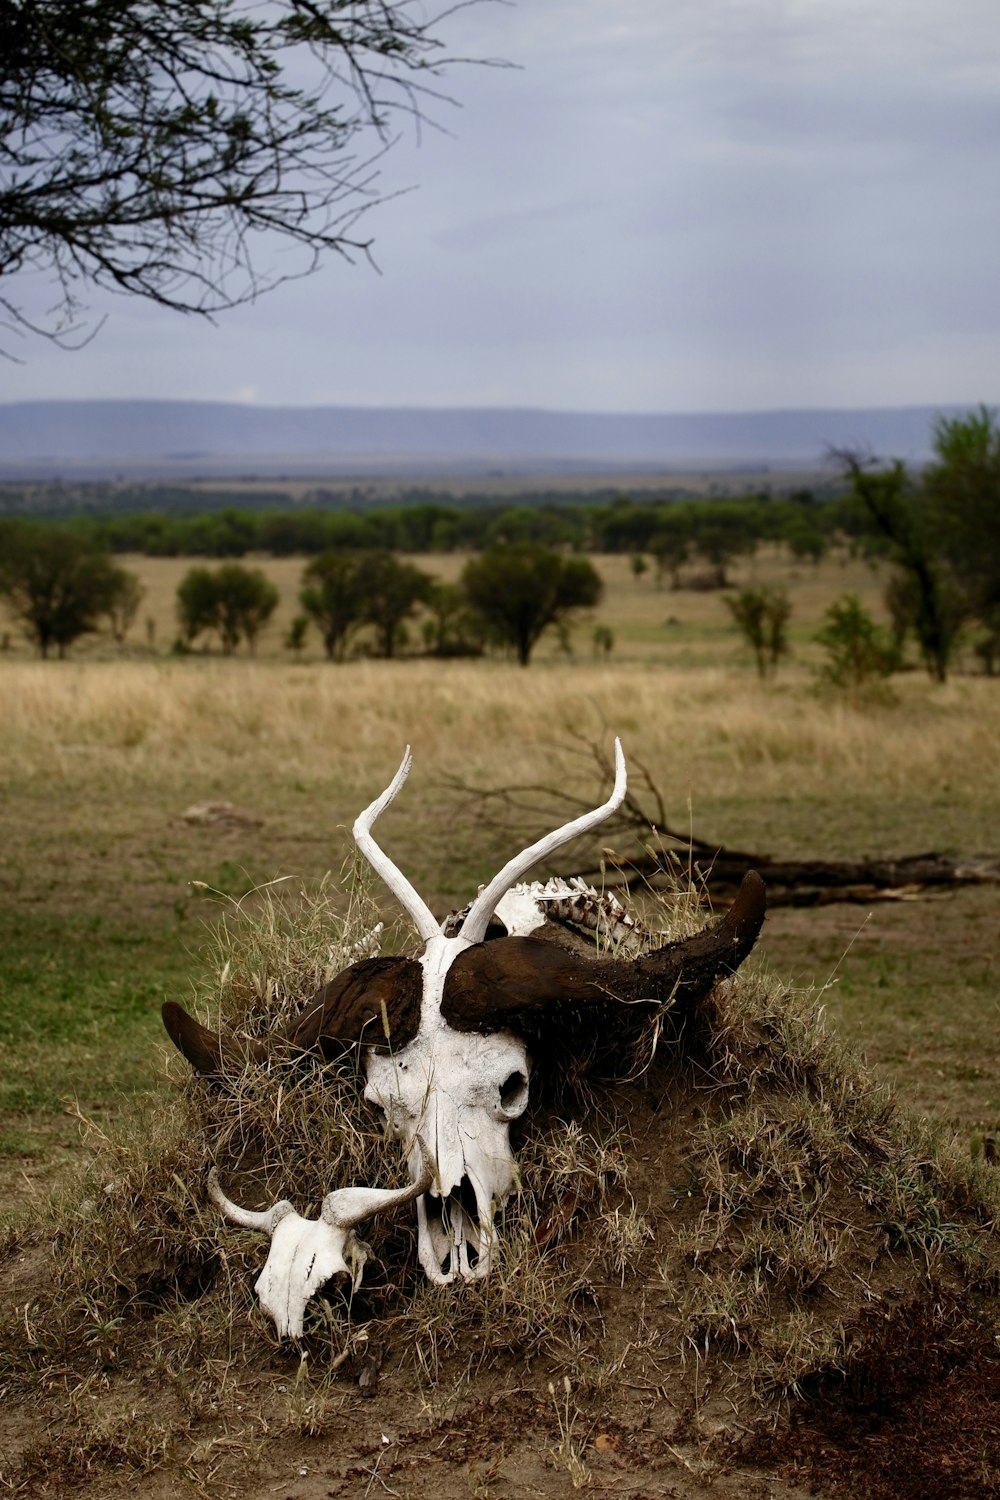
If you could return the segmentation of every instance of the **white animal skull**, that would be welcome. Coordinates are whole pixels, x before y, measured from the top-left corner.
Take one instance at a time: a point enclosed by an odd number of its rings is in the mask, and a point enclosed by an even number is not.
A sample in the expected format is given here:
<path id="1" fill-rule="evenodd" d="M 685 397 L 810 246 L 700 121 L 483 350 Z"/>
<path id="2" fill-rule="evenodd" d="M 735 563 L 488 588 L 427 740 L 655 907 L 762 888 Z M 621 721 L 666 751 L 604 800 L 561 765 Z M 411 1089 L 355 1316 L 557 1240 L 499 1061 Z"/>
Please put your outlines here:
<path id="1" fill-rule="evenodd" d="M 433 1185 L 418 1198 L 418 1257 L 429 1279 L 440 1284 L 487 1275 L 494 1252 L 494 1215 L 515 1186 L 516 1170 L 508 1129 L 527 1107 L 530 1066 L 525 1043 L 507 1030 L 484 1035 L 451 1029 L 441 1012 L 448 972 L 458 956 L 484 940 L 488 924 L 502 898 L 526 871 L 563 844 L 596 826 L 622 803 L 626 789 L 626 769 L 620 742 L 615 740 L 616 782 L 609 801 L 536 842 L 508 863 L 474 901 L 458 935 L 447 937 L 418 893 L 372 839 L 370 827 L 403 785 L 411 765 L 409 746 L 391 786 L 356 820 L 353 832 L 359 848 L 407 909 L 425 945 L 419 961 L 423 974 L 419 1034 L 394 1056 L 370 1048 L 365 1052 L 366 1098 L 383 1108 L 388 1133 L 406 1142 L 411 1176 L 420 1151 L 414 1152 L 418 1132 L 427 1142 Z"/>
<path id="2" fill-rule="evenodd" d="M 492 1260 L 494 1210 L 506 1200 L 515 1185 L 515 1166 L 508 1135 L 510 1124 L 524 1113 L 528 1099 L 529 1062 L 524 1042 L 504 1031 L 484 1036 L 451 1030 L 433 1005 L 425 1007 L 418 1036 L 396 1055 L 368 1051 L 364 1062 L 367 1079 L 365 1097 L 383 1109 L 388 1134 L 405 1142 L 412 1172 L 419 1159 L 418 1133 L 427 1140 L 434 1167 L 429 1193 L 418 1198 L 418 1255 L 429 1280 L 440 1283 L 486 1276 Z M 446 939 L 438 937 L 429 943 L 422 962 L 426 965 L 447 954 Z M 429 975 L 425 996 L 435 988 Z"/>
<path id="3" fill-rule="evenodd" d="M 383 1110 L 388 1135 L 405 1144 L 412 1186 L 397 1190 L 347 1188 L 327 1195 L 319 1221 L 304 1219 L 284 1200 L 262 1214 L 239 1209 L 212 1183 L 211 1195 L 231 1220 L 270 1234 L 272 1246 L 256 1289 L 282 1337 L 300 1335 L 306 1301 L 332 1275 L 346 1275 L 359 1284 L 367 1251 L 353 1231 L 364 1218 L 416 1198 L 419 1260 L 432 1282 L 485 1277 L 495 1254 L 494 1215 L 517 1183 L 509 1130 L 528 1104 L 530 1064 L 523 1032 L 547 1051 L 567 1005 L 576 1025 L 589 1008 L 598 1037 L 617 1036 L 678 1002 L 690 1006 L 709 991 L 719 976 L 733 973 L 752 948 L 764 917 L 765 895 L 761 878 L 750 871 L 729 913 L 709 930 L 647 950 L 629 914 L 576 884 L 552 883 L 540 892 L 517 886 L 527 872 L 572 839 L 593 829 L 620 805 L 627 789 L 624 756 L 615 740 L 616 776 L 610 799 L 539 840 L 512 859 L 478 895 L 465 915 L 440 926 L 424 901 L 373 840 L 370 828 L 404 783 L 410 767 L 409 747 L 390 786 L 355 822 L 357 845 L 412 918 L 423 945 L 420 958 L 360 957 L 328 983 L 285 1031 L 286 1047 L 304 1050 L 330 1042 L 341 1052 L 361 1044 L 367 1097 Z M 167 1032 L 200 1074 L 222 1078 L 267 1047 L 212 1033 L 170 1000 L 162 1008 Z M 540 909 L 593 929 L 606 947 L 604 958 L 586 958 L 530 936 L 542 920 Z M 494 914 L 505 924 L 507 936 L 487 943 L 487 929 Z"/>
<path id="4" fill-rule="evenodd" d="M 208 1177 L 208 1194 L 231 1222 L 269 1234 L 272 1246 L 255 1287 L 261 1305 L 274 1321 L 279 1338 L 302 1337 L 306 1304 L 320 1288 L 339 1275 L 349 1279 L 355 1292 L 361 1282 L 370 1247 L 356 1237 L 355 1229 L 366 1219 L 412 1200 L 429 1186 L 429 1176 L 419 1168 L 414 1184 L 395 1190 L 355 1187 L 333 1191 L 324 1199 L 318 1221 L 299 1216 L 289 1201 L 283 1199 L 264 1212 L 242 1209 L 225 1196 L 213 1168 Z M 420 1143 L 414 1146 L 419 1161 Z"/>

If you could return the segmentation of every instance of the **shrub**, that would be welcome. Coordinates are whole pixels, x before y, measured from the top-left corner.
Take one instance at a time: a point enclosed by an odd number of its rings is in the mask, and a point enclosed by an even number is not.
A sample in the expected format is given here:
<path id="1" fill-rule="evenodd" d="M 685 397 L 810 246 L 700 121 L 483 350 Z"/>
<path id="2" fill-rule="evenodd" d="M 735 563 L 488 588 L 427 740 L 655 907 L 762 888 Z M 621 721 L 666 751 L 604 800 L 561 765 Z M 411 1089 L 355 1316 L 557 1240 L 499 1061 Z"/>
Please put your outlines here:
<path id="1" fill-rule="evenodd" d="M 840 688 L 858 688 L 875 679 L 884 679 L 898 668 L 899 658 L 888 632 L 877 624 L 855 594 L 845 594 L 831 604 L 824 614 L 824 623 L 815 638 L 828 655 L 820 675 L 827 681 Z"/>
<path id="2" fill-rule="evenodd" d="M 760 586 L 745 588 L 735 595 L 725 596 L 725 602 L 743 636 L 754 652 L 759 676 L 763 678 L 775 671 L 780 658 L 788 653 L 787 624 L 791 611 L 790 601 L 783 589 Z"/>
<path id="3" fill-rule="evenodd" d="M 278 605 L 279 593 L 260 569 L 248 569 L 237 563 L 228 563 L 215 570 L 202 567 L 190 568 L 177 589 L 177 609 L 185 641 L 190 644 L 203 630 L 218 631 L 224 653 L 229 656 L 244 638 L 252 655 L 260 631 Z"/>

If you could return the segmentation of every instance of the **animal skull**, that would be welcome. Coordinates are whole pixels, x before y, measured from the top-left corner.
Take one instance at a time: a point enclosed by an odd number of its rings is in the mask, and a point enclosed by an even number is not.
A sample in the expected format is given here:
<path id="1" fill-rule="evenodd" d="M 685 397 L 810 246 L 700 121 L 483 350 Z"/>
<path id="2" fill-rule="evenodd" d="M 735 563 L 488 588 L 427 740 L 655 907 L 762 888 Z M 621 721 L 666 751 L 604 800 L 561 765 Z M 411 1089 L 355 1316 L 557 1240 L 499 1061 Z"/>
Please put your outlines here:
<path id="1" fill-rule="evenodd" d="M 240 1226 L 266 1232 L 271 1238 L 271 1247 L 265 1265 L 255 1285 L 259 1301 L 274 1322 L 279 1338 L 302 1337 L 306 1304 L 316 1291 L 337 1277 L 347 1277 L 355 1292 L 360 1284 L 370 1248 L 354 1232 L 365 1219 L 412 1200 L 429 1185 L 429 1175 L 421 1171 L 413 1185 L 394 1190 L 353 1187 L 330 1192 L 323 1201 L 319 1220 L 312 1220 L 299 1215 L 288 1200 L 281 1200 L 262 1213 L 243 1209 L 225 1197 L 213 1167 L 208 1178 L 208 1194 L 228 1219 Z"/>
<path id="2" fill-rule="evenodd" d="M 215 1199 L 229 1217 L 272 1234 L 271 1253 L 256 1288 L 283 1337 L 301 1332 L 304 1304 L 319 1285 L 338 1272 L 360 1281 L 365 1256 L 352 1228 L 373 1212 L 417 1198 L 418 1258 L 430 1280 L 441 1283 L 486 1276 L 495 1254 L 494 1215 L 516 1185 L 516 1167 L 508 1130 L 527 1108 L 531 1067 L 528 1049 L 573 1018 L 596 1014 L 604 1031 L 704 996 L 720 976 L 734 972 L 752 948 L 764 917 L 764 883 L 751 871 L 729 913 L 710 929 L 637 956 L 634 926 L 620 910 L 596 916 L 579 888 L 562 885 L 529 894 L 517 882 L 567 842 L 593 829 L 621 804 L 627 790 L 624 756 L 615 740 L 615 785 L 607 802 L 547 835 L 510 860 L 461 916 L 442 925 L 372 837 L 371 826 L 401 788 L 410 768 L 409 746 L 391 784 L 353 825 L 358 848 L 408 911 L 423 944 L 420 958 L 360 958 L 328 983 L 285 1033 L 292 1048 L 361 1046 L 367 1098 L 382 1109 L 388 1135 L 404 1143 L 412 1186 L 403 1190 L 347 1189 L 327 1195 L 320 1222 L 303 1219 L 284 1201 L 262 1215 L 236 1208 L 215 1185 Z M 206 1030 L 175 1003 L 167 1002 L 162 1011 L 168 1033 L 201 1074 L 220 1076 L 245 1062 L 248 1046 Z M 538 924 L 540 906 L 598 928 L 614 945 L 605 958 L 586 958 L 529 935 Z M 505 936 L 486 939 L 495 915 L 503 915 Z"/>
<path id="3" fill-rule="evenodd" d="M 404 1142 L 410 1159 L 418 1131 L 430 1141 L 434 1172 L 427 1194 L 418 1197 L 418 1257 L 429 1279 L 439 1283 L 485 1276 L 491 1266 L 494 1210 L 506 1200 L 515 1185 L 515 1166 L 508 1135 L 510 1124 L 522 1115 L 527 1105 L 530 1066 L 524 1042 L 506 1031 L 484 1036 L 453 1031 L 436 1012 L 430 1013 L 416 1038 L 396 1056 L 369 1051 L 365 1059 L 367 1082 L 364 1096 L 383 1110 L 388 1134 Z"/>
<path id="4" fill-rule="evenodd" d="M 457 934 L 448 937 L 421 898 L 373 840 L 370 827 L 404 783 L 411 763 L 409 746 L 390 788 L 357 819 L 353 832 L 359 848 L 405 906 L 424 941 L 420 1022 L 417 1036 L 395 1055 L 366 1050 L 366 1098 L 382 1107 L 389 1134 L 405 1142 L 412 1176 L 414 1144 L 419 1133 L 427 1140 L 434 1167 L 431 1189 L 417 1200 L 419 1260 L 429 1279 L 440 1284 L 487 1275 L 494 1251 L 494 1214 L 515 1187 L 516 1173 L 508 1128 L 527 1108 L 530 1065 L 525 1042 L 505 1028 L 485 1036 L 453 1029 L 441 1012 L 450 968 L 459 955 L 482 942 L 498 903 L 525 872 L 564 843 L 595 826 L 619 806 L 626 791 L 626 769 L 620 741 L 616 740 L 616 781 L 608 802 L 543 838 L 509 862 L 474 901 Z"/>

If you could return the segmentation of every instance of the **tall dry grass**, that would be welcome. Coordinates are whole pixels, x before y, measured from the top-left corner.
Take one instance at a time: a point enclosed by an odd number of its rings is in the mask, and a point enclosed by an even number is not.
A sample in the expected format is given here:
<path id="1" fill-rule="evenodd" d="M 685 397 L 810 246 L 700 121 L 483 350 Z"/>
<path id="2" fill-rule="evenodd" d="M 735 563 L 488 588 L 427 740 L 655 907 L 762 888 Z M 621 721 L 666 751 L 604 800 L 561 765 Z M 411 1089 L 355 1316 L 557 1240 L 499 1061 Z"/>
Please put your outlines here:
<path id="1" fill-rule="evenodd" d="M 715 668 L 695 673 L 676 668 L 583 663 L 522 669 L 495 663 L 357 662 L 338 667 L 186 660 L 154 663 L 6 663 L 0 673 L 0 775 L 19 783 L 103 773 L 118 779 L 173 782 L 252 771 L 263 778 L 335 780 L 347 789 L 379 789 L 408 741 L 416 751 L 415 785 L 425 774 L 447 772 L 499 782 L 547 779 L 554 745 L 589 739 L 607 746 L 620 733 L 628 754 L 646 764 L 672 800 L 751 796 L 818 797 L 895 793 L 932 798 L 999 794 L 1000 689 L 988 679 L 965 678 L 938 688 L 917 675 L 900 680 L 891 702 L 872 704 L 816 695 L 804 680 L 761 684 L 749 674 Z"/>

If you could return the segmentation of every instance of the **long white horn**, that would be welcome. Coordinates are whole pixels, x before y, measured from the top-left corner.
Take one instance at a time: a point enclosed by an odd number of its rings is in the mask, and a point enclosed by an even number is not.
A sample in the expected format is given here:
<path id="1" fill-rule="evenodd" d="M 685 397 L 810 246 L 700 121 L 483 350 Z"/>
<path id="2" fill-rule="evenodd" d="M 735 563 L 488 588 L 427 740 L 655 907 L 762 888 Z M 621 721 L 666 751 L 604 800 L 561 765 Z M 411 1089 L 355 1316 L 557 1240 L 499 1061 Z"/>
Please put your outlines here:
<path id="1" fill-rule="evenodd" d="M 400 1206 L 422 1195 L 430 1186 L 433 1177 L 427 1172 L 418 1182 L 399 1189 L 383 1189 L 355 1187 L 336 1190 L 327 1195 L 321 1208 L 321 1218 L 327 1223 L 343 1228 L 354 1228 L 367 1219 L 386 1210 Z"/>
<path id="2" fill-rule="evenodd" d="M 370 827 L 393 799 L 407 778 L 412 763 L 411 746 L 407 745 L 399 768 L 389 787 L 359 815 L 353 827 L 353 834 L 358 848 L 408 912 L 421 938 L 426 942 L 440 934 L 440 926 L 426 904 L 411 884 L 379 847 L 371 836 Z"/>
<path id="3" fill-rule="evenodd" d="M 471 943 L 478 943 L 484 939 L 490 919 L 503 895 L 537 863 L 571 840 L 597 826 L 620 806 L 626 794 L 627 776 L 625 761 L 620 739 L 615 738 L 615 784 L 610 798 L 598 808 L 580 816 L 539 840 L 512 859 L 477 897 L 462 925 L 461 935 Z"/>
<path id="4" fill-rule="evenodd" d="M 270 1235 L 279 1221 L 294 1209 L 289 1200 L 281 1200 L 265 1211 L 255 1211 L 243 1209 L 226 1197 L 220 1186 L 216 1169 L 213 1167 L 208 1174 L 207 1185 L 208 1195 L 228 1219 L 240 1226 L 261 1231 Z"/>

